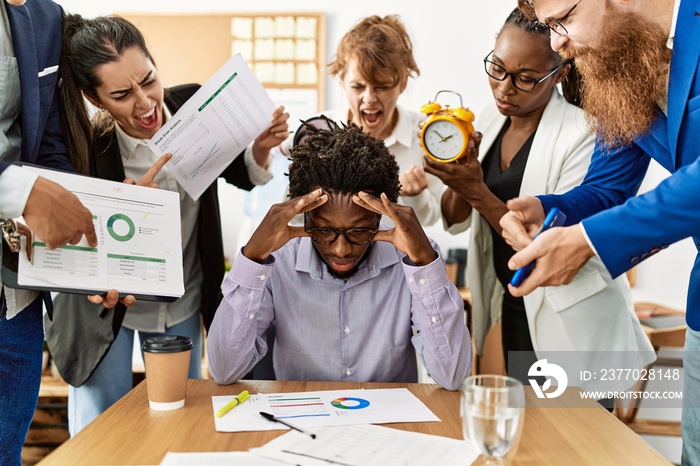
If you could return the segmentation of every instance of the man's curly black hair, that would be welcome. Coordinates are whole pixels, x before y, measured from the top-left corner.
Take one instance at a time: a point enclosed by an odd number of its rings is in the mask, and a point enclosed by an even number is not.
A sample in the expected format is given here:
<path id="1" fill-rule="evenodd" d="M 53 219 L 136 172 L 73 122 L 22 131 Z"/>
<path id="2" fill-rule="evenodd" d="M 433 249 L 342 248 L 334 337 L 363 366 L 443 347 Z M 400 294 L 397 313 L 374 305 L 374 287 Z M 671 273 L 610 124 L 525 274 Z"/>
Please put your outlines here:
<path id="1" fill-rule="evenodd" d="M 305 128 L 309 133 L 302 143 L 292 149 L 291 156 L 292 163 L 289 170 L 289 191 L 292 198 L 304 195 L 319 187 L 330 194 L 353 194 L 363 190 L 377 196 L 384 192 L 390 201 L 396 202 L 400 192 L 399 168 L 393 156 L 382 141 L 362 132 L 361 128 L 353 124 L 341 125 L 327 119 L 328 129 L 319 129 L 310 125 Z"/>

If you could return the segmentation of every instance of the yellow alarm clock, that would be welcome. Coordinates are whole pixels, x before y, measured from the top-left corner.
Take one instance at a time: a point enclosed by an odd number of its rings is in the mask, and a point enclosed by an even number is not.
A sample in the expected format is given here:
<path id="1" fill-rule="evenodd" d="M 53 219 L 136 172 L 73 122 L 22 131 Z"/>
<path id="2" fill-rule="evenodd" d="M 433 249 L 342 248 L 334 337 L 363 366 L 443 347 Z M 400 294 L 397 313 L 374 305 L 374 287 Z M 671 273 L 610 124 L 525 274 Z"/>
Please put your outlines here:
<path id="1" fill-rule="evenodd" d="M 474 130 L 472 123 L 475 118 L 473 113 L 467 108 L 463 107 L 461 95 L 453 91 L 441 90 L 436 95 L 433 101 L 421 106 L 421 113 L 428 115 L 420 134 L 420 143 L 428 157 L 437 161 L 445 163 L 452 162 L 465 155 L 470 137 Z M 443 107 L 437 101 L 437 97 L 442 93 L 450 93 L 458 96 L 460 101 L 460 107 L 450 108 L 448 104 Z"/>

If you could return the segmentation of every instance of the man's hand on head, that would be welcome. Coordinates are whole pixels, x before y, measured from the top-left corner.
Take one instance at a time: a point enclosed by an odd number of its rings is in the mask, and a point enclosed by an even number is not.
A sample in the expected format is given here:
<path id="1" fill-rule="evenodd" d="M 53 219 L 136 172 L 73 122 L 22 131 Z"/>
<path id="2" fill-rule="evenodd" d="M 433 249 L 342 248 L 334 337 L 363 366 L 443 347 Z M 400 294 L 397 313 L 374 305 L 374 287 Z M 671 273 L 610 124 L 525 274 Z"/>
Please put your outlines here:
<path id="1" fill-rule="evenodd" d="M 388 230 L 381 230 L 374 236 L 373 241 L 385 241 L 390 242 L 400 251 L 408 256 L 411 261 L 420 266 L 426 265 L 432 262 L 437 258 L 437 254 L 433 248 L 412 208 L 391 202 L 383 192 L 379 199 L 365 192 L 361 192 L 353 196 L 353 202 L 366 209 L 379 214 L 388 216 L 395 222 L 395 228 Z"/>
<path id="2" fill-rule="evenodd" d="M 241 252 L 249 259 L 260 263 L 264 262 L 270 254 L 283 246 L 294 237 L 308 236 L 303 227 L 293 227 L 288 224 L 297 214 L 308 212 L 328 202 L 328 195 L 320 188 L 308 194 L 272 206 Z"/>

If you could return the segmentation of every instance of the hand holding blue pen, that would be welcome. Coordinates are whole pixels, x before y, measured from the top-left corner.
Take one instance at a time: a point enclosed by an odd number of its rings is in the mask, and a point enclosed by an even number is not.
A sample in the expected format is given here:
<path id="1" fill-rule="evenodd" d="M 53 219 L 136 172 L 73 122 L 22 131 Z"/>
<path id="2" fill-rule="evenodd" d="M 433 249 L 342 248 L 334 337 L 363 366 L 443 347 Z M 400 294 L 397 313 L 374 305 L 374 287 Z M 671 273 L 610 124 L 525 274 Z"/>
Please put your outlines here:
<path id="1" fill-rule="evenodd" d="M 542 224 L 534 236 L 533 240 L 541 233 L 552 227 L 561 226 L 566 222 L 566 215 L 557 208 L 553 207 L 547 214 Z M 513 276 L 509 284 L 516 288 L 521 285 L 524 280 L 528 277 L 535 267 L 535 260 L 525 266 L 518 269 Z"/>

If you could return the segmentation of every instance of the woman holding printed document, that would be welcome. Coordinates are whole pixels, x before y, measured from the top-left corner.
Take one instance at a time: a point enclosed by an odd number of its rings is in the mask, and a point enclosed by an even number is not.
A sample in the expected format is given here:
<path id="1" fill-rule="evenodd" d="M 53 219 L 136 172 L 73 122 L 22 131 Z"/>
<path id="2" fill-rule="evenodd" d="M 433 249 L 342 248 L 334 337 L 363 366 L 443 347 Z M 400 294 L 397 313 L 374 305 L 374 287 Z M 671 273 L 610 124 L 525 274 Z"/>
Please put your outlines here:
<path id="1" fill-rule="evenodd" d="M 100 309 L 71 295 L 58 295 L 56 302 L 56 315 L 53 322 L 47 322 L 47 337 L 52 351 L 62 363 L 58 370 L 71 385 L 69 392 L 69 430 L 73 436 L 132 388 L 132 349 L 136 329 L 142 340 L 154 335 L 173 334 L 189 336 L 196 345 L 191 355 L 189 378 L 201 378 L 202 324 L 208 328 L 220 300 L 220 285 L 224 275 L 224 259 L 216 181 L 197 200 L 193 200 L 176 181 L 165 165 L 171 155 L 157 158 L 148 146 L 148 142 L 162 126 L 200 87 L 193 84 L 164 89 L 142 35 L 134 25 L 120 17 L 100 17 L 88 20 L 78 15 L 68 15 L 64 20 L 64 44 L 61 70 L 64 125 L 69 151 L 78 170 L 105 179 L 157 187 L 180 193 L 180 201 L 185 294 L 173 303 L 137 302 L 123 317 L 114 315 L 99 320 Z M 271 176 L 267 168 L 270 150 L 288 137 L 287 124 L 288 115 L 281 106 L 274 111 L 272 124 L 238 157 L 220 175 L 226 181 L 246 190 L 267 182 Z M 106 327 L 119 329 L 114 339 L 97 337 Z M 83 96 L 100 110 L 91 120 Z M 75 344 L 65 340 L 92 340 Z M 65 338 L 73 333 L 80 338 Z"/>

